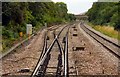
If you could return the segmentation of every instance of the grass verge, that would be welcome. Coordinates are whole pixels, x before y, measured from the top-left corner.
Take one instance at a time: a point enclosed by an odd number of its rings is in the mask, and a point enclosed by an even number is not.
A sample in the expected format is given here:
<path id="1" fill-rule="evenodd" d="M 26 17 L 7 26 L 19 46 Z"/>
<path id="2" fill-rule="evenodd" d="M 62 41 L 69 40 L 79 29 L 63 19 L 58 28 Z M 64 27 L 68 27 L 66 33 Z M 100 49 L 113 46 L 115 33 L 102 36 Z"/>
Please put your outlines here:
<path id="1" fill-rule="evenodd" d="M 89 23 L 87 24 L 96 30 L 110 37 L 114 38 L 118 40 L 120 40 L 120 31 L 115 30 L 114 27 L 110 26 L 100 25 L 94 25 L 91 23 Z"/>

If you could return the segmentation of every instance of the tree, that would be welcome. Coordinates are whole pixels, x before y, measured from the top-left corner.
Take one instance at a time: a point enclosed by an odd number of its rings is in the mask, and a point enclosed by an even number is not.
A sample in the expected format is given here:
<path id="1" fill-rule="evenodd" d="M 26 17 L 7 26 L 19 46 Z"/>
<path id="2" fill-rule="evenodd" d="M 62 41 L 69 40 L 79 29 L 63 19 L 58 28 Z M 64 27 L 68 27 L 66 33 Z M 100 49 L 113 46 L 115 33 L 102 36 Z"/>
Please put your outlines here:
<path id="1" fill-rule="evenodd" d="M 118 28 L 118 27 L 120 23 L 118 22 L 119 18 L 118 18 L 119 16 L 118 17 L 118 13 L 119 15 L 118 10 L 120 10 L 120 9 L 117 8 L 120 7 L 119 3 L 117 2 L 111 2 L 113 3 L 109 2 L 104 2 L 106 3 L 102 2 L 96 2 L 95 4 L 94 2 L 92 8 L 88 10 L 87 14 L 89 18 L 87 19 L 94 24 L 101 25 L 110 25 L 116 27 L 114 28 Z"/>

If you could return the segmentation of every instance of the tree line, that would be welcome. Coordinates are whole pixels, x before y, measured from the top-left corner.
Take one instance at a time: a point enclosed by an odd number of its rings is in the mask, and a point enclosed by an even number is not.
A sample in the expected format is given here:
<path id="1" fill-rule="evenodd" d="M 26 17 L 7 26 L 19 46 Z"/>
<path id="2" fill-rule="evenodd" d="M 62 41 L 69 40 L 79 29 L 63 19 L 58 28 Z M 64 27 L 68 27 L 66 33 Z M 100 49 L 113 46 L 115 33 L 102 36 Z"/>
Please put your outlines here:
<path id="1" fill-rule="evenodd" d="M 73 14 L 68 14 L 67 11 L 68 11 L 67 6 L 65 3 L 61 2 L 53 3 L 55 2 L 3 2 L 2 5 L 2 27 L 3 43 L 3 48 L 8 46 L 10 43 L 11 42 L 17 39 L 18 37 L 19 39 L 19 32 L 23 32 L 25 35 L 26 31 L 26 24 L 32 24 L 35 29 L 36 30 L 41 29 L 39 28 L 45 25 L 43 24 L 47 23 L 48 26 L 52 26 L 51 25 L 63 23 L 74 20 L 75 18 Z"/>
<path id="2" fill-rule="evenodd" d="M 89 18 L 88 19 L 89 21 L 96 25 L 106 25 L 107 26 L 108 25 L 113 26 L 116 30 L 120 30 L 120 14 L 119 16 L 120 12 L 120 2 L 95 2 L 94 4 L 93 2 L 92 8 L 88 10 L 89 11 L 85 14 L 87 14 Z"/>

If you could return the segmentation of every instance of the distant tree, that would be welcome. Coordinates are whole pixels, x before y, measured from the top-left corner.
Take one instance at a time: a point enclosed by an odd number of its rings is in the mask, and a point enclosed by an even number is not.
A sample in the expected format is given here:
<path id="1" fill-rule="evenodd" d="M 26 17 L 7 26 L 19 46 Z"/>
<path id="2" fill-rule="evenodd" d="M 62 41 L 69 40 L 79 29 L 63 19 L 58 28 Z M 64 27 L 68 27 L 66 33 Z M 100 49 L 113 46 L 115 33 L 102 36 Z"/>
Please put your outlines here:
<path id="1" fill-rule="evenodd" d="M 91 9 L 90 8 L 86 14 L 87 14 L 89 18 L 87 19 L 94 24 L 103 25 L 110 25 L 115 27 L 115 28 L 119 26 L 120 22 L 116 22 L 119 20 L 118 16 L 119 18 L 118 14 L 119 16 L 118 9 L 119 11 L 118 7 L 120 7 L 119 3 L 117 2 L 95 2 L 97 3 L 93 3 L 93 5 Z"/>

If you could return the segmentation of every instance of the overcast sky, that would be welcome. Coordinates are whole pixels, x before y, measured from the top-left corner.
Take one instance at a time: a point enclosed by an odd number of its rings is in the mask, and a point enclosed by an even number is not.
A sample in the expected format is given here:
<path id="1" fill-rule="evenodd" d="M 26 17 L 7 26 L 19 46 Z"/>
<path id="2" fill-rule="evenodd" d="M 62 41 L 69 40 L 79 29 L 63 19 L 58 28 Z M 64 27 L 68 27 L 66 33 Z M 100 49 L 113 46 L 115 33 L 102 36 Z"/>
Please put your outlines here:
<path id="1" fill-rule="evenodd" d="M 98 0 L 53 0 L 51 1 L 58 2 L 63 2 L 67 4 L 68 12 L 68 13 L 79 14 L 85 12 L 92 7 L 93 2 L 96 2 Z"/>

